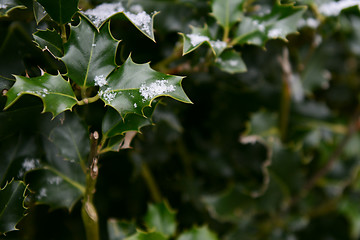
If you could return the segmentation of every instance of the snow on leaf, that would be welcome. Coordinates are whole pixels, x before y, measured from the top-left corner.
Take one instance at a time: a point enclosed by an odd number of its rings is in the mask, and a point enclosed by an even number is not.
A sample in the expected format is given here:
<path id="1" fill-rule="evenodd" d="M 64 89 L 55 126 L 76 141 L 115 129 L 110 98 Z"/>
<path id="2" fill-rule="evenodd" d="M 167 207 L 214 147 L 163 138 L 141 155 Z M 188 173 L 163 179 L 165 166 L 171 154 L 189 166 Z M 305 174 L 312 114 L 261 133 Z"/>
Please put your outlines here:
<path id="1" fill-rule="evenodd" d="M 338 16 L 342 10 L 355 6 L 358 6 L 360 9 L 360 1 L 358 0 L 340 0 L 342 1 L 334 2 L 335 1 L 328 2 L 321 4 L 318 8 L 319 12 L 324 15 L 329 17 L 330 16 Z"/>
<path id="2" fill-rule="evenodd" d="M 215 55 L 219 55 L 226 49 L 227 45 L 227 43 L 223 41 L 219 40 L 214 40 L 211 36 L 210 32 L 207 27 L 206 25 L 204 28 L 202 28 L 192 27 L 192 33 L 188 34 L 182 34 L 183 38 L 184 45 L 183 46 L 183 55 L 187 54 L 193 51 L 198 48 L 201 44 L 205 42 L 206 43 L 210 46 L 212 50 Z"/>
<path id="3" fill-rule="evenodd" d="M 237 29 L 236 36 L 233 41 L 234 44 L 252 44 L 262 46 L 270 39 L 279 38 L 285 40 L 287 35 L 291 33 L 295 33 L 296 31 L 305 9 L 304 7 L 294 7 L 293 4 L 281 4 L 277 3 L 273 8 L 271 12 L 267 14 L 262 16 L 258 16 L 244 17 L 240 23 Z"/>
<path id="4" fill-rule="evenodd" d="M 140 5 L 132 5 L 128 11 L 125 8 L 120 1 L 117 3 L 103 3 L 97 6 L 93 9 L 89 9 L 85 11 L 80 12 L 85 16 L 91 21 L 96 28 L 101 28 L 104 23 L 118 13 L 122 13 L 127 18 L 142 32 L 148 37 L 154 41 L 153 24 L 153 17 L 157 14 L 155 13 L 149 14 L 144 11 Z"/>
<path id="5" fill-rule="evenodd" d="M 73 106 L 77 103 L 77 100 L 69 82 L 64 79 L 60 74 L 55 76 L 45 73 L 43 76 L 31 78 L 24 77 L 20 76 L 16 76 L 16 82 L 9 90 L 6 94 L 7 98 L 5 109 L 7 109 L 12 105 L 24 94 L 31 94 L 37 96 L 41 98 L 44 104 L 44 108 L 43 112 L 51 112 L 54 117 L 62 112 L 67 110 L 71 110 Z"/>
<path id="6" fill-rule="evenodd" d="M 104 24 L 100 29 L 99 32 L 85 19 L 81 19 L 79 26 L 72 27 L 69 39 L 64 46 L 64 55 L 61 59 L 65 64 L 67 68 L 69 77 L 76 83 L 81 86 L 94 86 L 97 84 L 103 84 L 106 77 L 116 66 L 115 61 L 115 55 L 118 43 L 112 36 L 109 29 L 109 23 Z M 98 81 L 102 79 L 101 83 Z"/>
<path id="7" fill-rule="evenodd" d="M 106 86 L 100 87 L 99 96 L 106 104 L 111 106 L 119 112 L 123 118 L 127 113 L 135 113 L 143 116 L 143 109 L 147 106 L 151 106 L 151 102 L 156 98 L 160 96 L 169 96 L 177 100 L 189 103 L 191 102 L 184 92 L 181 86 L 182 77 L 164 74 L 151 69 L 148 64 L 135 64 L 129 57 L 122 66 L 117 69 L 108 76 Z"/>

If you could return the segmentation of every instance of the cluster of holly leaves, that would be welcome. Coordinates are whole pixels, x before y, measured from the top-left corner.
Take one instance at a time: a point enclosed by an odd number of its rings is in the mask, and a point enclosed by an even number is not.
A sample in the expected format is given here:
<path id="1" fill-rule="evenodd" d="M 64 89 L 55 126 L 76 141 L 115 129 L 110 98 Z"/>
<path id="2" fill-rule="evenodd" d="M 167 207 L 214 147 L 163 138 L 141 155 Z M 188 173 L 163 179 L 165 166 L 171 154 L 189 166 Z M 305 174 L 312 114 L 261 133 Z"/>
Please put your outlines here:
<path id="1" fill-rule="evenodd" d="M 85 239 L 80 216 L 81 200 L 85 191 L 85 174 L 91 147 L 89 135 L 95 131 L 100 133 L 99 179 L 95 196 L 95 204 L 99 213 L 102 239 L 176 239 L 180 240 L 197 239 L 360 239 L 360 210 L 359 149 L 359 89 L 360 23 L 359 2 L 350 0 L 336 1 L 305 0 L 295 1 L 228 0 L 135 0 L 131 1 L 49 0 L 2 0 L 0 4 L 0 109 L 0 219 L 0 232 L 5 239 Z M 143 134 L 133 139 L 131 150 L 123 150 L 127 134 L 141 129 Z M 152 171 L 154 184 L 144 174 L 145 165 Z M 164 201 L 157 201 L 159 193 Z"/>

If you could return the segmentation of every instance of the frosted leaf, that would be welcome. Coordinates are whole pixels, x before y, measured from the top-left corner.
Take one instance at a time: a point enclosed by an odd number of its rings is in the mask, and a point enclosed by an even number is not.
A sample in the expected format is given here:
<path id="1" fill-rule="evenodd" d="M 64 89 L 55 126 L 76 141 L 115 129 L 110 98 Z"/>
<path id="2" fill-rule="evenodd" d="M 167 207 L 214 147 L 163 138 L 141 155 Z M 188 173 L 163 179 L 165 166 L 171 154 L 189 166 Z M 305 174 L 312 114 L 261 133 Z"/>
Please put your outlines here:
<path id="1" fill-rule="evenodd" d="M 100 27 L 103 22 L 108 18 L 113 15 L 119 12 L 123 12 L 124 8 L 121 2 L 117 3 L 103 3 L 97 6 L 96 8 L 87 10 L 83 12 L 94 24 L 95 26 Z"/>
<path id="2" fill-rule="evenodd" d="M 95 86 L 97 86 L 101 87 L 108 84 L 107 83 L 105 76 L 104 78 L 104 75 L 98 75 L 100 76 L 95 76 L 94 80 L 95 82 Z"/>
<path id="3" fill-rule="evenodd" d="M 135 14 L 130 12 L 125 12 L 125 15 L 138 27 L 143 31 L 149 35 L 151 35 L 151 16 L 149 15 L 144 11 L 140 12 Z"/>
<path id="4" fill-rule="evenodd" d="M 358 5 L 360 8 L 360 0 L 341 0 L 343 1 L 335 2 L 330 2 L 322 4 L 318 9 L 320 13 L 326 16 L 335 16 L 339 15 L 342 10 L 353 6 Z"/>
<path id="5" fill-rule="evenodd" d="M 148 100 L 153 98 L 159 95 L 164 94 L 175 91 L 175 86 L 171 85 L 167 85 L 169 81 L 165 80 L 156 80 L 156 81 L 150 84 L 151 85 L 142 84 L 139 91 L 140 91 L 141 96 L 145 97 L 144 98 L 144 100 Z"/>
<path id="6" fill-rule="evenodd" d="M 210 40 L 207 36 L 203 36 L 199 34 L 187 34 L 187 37 L 190 38 L 190 41 L 193 46 L 196 46 L 201 43 L 205 41 L 210 41 Z"/>
<path id="7" fill-rule="evenodd" d="M 112 88 L 108 88 L 105 90 L 100 90 L 99 92 L 99 96 L 103 99 L 108 103 L 111 104 L 111 103 L 115 98 L 117 94 L 117 93 L 112 90 L 110 89 Z"/>

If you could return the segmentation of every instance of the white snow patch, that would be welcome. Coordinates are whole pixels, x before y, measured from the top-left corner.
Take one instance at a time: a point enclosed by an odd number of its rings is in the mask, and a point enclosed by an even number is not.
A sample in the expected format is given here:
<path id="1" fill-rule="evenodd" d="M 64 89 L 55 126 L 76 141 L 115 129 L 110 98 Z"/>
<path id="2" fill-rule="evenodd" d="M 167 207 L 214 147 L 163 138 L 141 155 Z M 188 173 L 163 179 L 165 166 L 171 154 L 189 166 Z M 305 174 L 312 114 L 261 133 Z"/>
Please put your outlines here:
<path id="1" fill-rule="evenodd" d="M 105 76 L 104 78 L 104 75 L 98 75 L 100 76 L 95 76 L 94 80 L 95 82 L 95 86 L 97 86 L 101 87 L 108 84 L 107 83 Z"/>
<path id="2" fill-rule="evenodd" d="M 255 135 L 250 135 L 248 136 L 241 136 L 240 138 L 240 142 L 243 144 L 254 144 L 258 141 L 258 137 Z"/>
<path id="3" fill-rule="evenodd" d="M 234 67 L 238 65 L 238 61 L 236 60 L 229 60 L 228 62 L 230 66 Z"/>
<path id="4" fill-rule="evenodd" d="M 108 18 L 112 15 L 119 12 L 123 12 L 124 8 L 121 2 L 117 3 L 103 3 L 97 6 L 96 8 L 87 10 L 83 12 L 94 24 L 98 27 Z"/>
<path id="5" fill-rule="evenodd" d="M 254 24 L 256 28 L 258 28 L 259 31 L 264 32 L 265 30 L 265 25 L 256 20 L 254 20 L 253 23 Z"/>
<path id="6" fill-rule="evenodd" d="M 151 85 L 142 84 L 139 91 L 140 91 L 141 96 L 145 97 L 144 98 L 144 101 L 147 100 L 151 99 L 159 95 L 164 94 L 175 91 L 175 86 L 171 85 L 168 85 L 168 81 L 166 80 L 156 80 L 156 81 L 150 84 Z"/>
<path id="7" fill-rule="evenodd" d="M 311 28 L 316 29 L 320 24 L 320 23 L 317 19 L 313 18 L 310 18 L 306 19 L 300 19 L 298 23 L 298 27 L 301 28 L 306 26 Z"/>
<path id="8" fill-rule="evenodd" d="M 43 188 L 41 188 L 37 196 L 35 197 L 39 200 L 43 198 L 46 197 L 47 197 L 47 189 Z"/>
<path id="9" fill-rule="evenodd" d="M 52 177 L 48 179 L 49 184 L 52 184 L 50 185 L 54 184 L 59 185 L 63 180 L 61 177 L 57 176 L 56 177 Z"/>
<path id="10" fill-rule="evenodd" d="M 137 108 L 137 104 L 135 102 L 133 106 L 135 107 L 133 108 Z"/>
<path id="11" fill-rule="evenodd" d="M 196 46 L 201 43 L 205 41 L 210 41 L 210 40 L 207 36 L 203 36 L 199 34 L 187 34 L 187 37 L 190 38 L 190 41 L 193 46 Z"/>
<path id="12" fill-rule="evenodd" d="M 18 173 L 18 177 L 20 178 L 28 171 L 36 168 L 40 163 L 39 159 L 33 158 L 25 158 L 24 162 L 23 162 L 21 167 Z"/>
<path id="13" fill-rule="evenodd" d="M 358 5 L 360 8 L 360 0 L 340 0 L 342 1 L 335 2 L 331 2 L 325 3 L 319 6 L 319 8 L 318 8 L 320 13 L 326 16 L 335 16 L 339 15 L 342 10 L 353 6 Z"/>
<path id="14" fill-rule="evenodd" d="M 143 12 L 143 9 L 141 5 L 137 4 L 132 6 L 131 5 L 130 10 L 131 12 L 138 13 Z"/>
<path id="15" fill-rule="evenodd" d="M 117 93 L 112 91 L 111 88 L 107 88 L 106 90 L 100 90 L 99 93 L 100 97 L 110 104 L 111 104 L 111 103 L 115 98 L 117 94 Z"/>
<path id="16" fill-rule="evenodd" d="M 0 9 L 4 9 L 7 8 L 7 4 L 0 4 Z"/>
<path id="17" fill-rule="evenodd" d="M 276 38 L 281 37 L 281 36 L 283 33 L 282 29 L 274 28 L 275 29 L 271 29 L 268 33 L 268 37 L 271 38 Z"/>
<path id="18" fill-rule="evenodd" d="M 210 41 L 210 43 L 213 48 L 220 49 L 226 48 L 227 44 L 226 42 L 219 40 L 215 40 L 217 41 Z"/>
<path id="19" fill-rule="evenodd" d="M 143 31 L 149 35 L 151 35 L 151 16 L 146 13 L 145 11 L 139 12 L 135 14 L 127 11 L 125 14 L 133 23 Z"/>

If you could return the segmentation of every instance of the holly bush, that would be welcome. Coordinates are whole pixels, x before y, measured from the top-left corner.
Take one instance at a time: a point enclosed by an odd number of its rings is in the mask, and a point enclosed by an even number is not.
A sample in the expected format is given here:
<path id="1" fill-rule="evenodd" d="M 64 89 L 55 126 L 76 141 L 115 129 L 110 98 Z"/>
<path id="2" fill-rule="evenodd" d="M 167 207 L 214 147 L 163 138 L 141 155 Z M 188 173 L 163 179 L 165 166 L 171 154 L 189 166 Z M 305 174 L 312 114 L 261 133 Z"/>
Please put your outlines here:
<path id="1" fill-rule="evenodd" d="M 174 240 L 305 239 L 360 239 L 360 121 L 359 89 L 360 25 L 359 1 L 353 0 L 282 0 L 140 0 L 118 1 L 82 0 L 0 0 L 0 141 L 0 239 Z"/>

